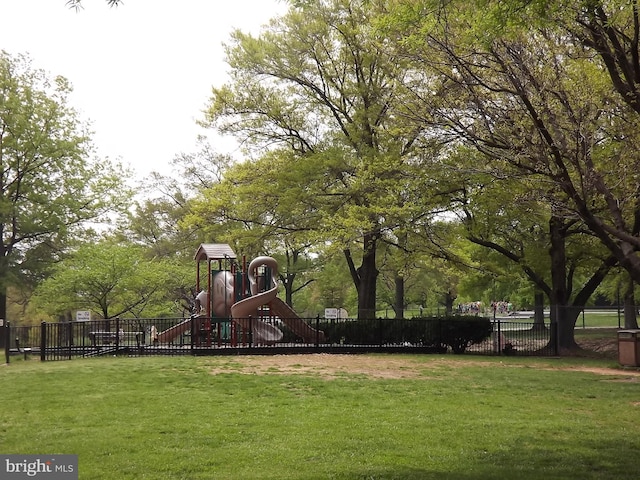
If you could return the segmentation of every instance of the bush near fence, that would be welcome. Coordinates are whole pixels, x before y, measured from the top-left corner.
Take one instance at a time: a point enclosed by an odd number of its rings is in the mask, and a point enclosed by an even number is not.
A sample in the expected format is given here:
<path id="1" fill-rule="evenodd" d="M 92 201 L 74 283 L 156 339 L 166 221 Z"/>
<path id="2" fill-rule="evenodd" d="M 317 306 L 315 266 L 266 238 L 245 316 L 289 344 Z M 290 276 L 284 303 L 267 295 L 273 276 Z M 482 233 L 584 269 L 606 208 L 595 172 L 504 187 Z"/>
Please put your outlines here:
<path id="1" fill-rule="evenodd" d="M 446 317 L 417 317 L 402 320 L 381 318 L 373 320 L 359 320 L 323 321 L 319 323 L 318 328 L 324 332 L 328 343 L 354 345 L 419 345 L 433 348 L 435 352 L 445 353 L 449 347 L 455 353 L 463 353 L 469 346 L 480 343 L 488 339 L 494 330 L 490 318 L 474 316 L 448 316 Z"/>

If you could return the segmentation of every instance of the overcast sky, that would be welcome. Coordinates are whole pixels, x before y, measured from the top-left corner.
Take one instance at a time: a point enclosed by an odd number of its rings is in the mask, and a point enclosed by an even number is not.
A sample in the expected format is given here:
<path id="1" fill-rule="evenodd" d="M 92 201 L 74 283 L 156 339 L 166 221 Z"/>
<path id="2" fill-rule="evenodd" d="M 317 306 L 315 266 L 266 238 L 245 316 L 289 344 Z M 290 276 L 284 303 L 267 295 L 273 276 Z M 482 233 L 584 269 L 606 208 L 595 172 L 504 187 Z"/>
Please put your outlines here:
<path id="1" fill-rule="evenodd" d="M 168 173 L 168 163 L 178 153 L 196 151 L 196 135 L 205 132 L 194 123 L 201 117 L 212 86 L 221 86 L 226 80 L 227 65 L 224 60 L 222 43 L 228 41 L 233 27 L 255 34 L 271 18 L 284 13 L 286 5 L 278 0 L 126 0 L 118 7 L 110 8 L 105 0 L 83 0 L 84 9 L 77 12 L 66 7 L 66 0 L 0 0 L 0 48 L 11 54 L 28 53 L 35 68 L 42 68 L 53 76 L 62 75 L 72 82 L 74 90 L 70 103 L 80 112 L 83 119 L 90 121 L 95 132 L 94 139 L 100 155 L 121 160 L 143 177 L 153 170 Z M 234 144 L 230 141 L 214 140 L 214 148 L 221 153 L 230 151 Z"/>

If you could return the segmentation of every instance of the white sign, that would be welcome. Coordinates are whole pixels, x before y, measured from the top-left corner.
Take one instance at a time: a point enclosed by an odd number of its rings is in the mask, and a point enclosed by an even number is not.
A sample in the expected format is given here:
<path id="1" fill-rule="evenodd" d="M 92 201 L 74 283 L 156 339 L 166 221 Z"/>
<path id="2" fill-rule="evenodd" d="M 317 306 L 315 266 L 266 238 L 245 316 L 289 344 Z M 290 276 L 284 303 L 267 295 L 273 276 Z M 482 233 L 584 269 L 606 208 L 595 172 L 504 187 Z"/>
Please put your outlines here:
<path id="1" fill-rule="evenodd" d="M 336 308 L 325 308 L 325 310 L 324 317 L 327 319 L 337 319 L 338 317 L 338 309 Z"/>
<path id="2" fill-rule="evenodd" d="M 4 325 L 4 319 L 0 319 L 0 327 L 3 327 Z"/>
<path id="3" fill-rule="evenodd" d="M 76 321 L 90 321 L 91 319 L 91 312 L 89 311 L 77 311 L 76 314 Z"/>

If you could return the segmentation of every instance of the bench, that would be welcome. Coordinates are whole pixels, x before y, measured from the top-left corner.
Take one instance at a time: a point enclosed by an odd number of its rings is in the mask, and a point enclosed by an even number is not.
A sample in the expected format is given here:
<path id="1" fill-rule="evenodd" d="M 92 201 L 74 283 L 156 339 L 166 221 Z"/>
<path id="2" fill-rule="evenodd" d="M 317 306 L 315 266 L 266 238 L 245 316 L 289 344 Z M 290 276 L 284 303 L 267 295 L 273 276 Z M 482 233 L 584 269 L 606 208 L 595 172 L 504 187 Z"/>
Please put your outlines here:
<path id="1" fill-rule="evenodd" d="M 89 337 L 91 340 L 94 346 L 99 344 L 100 345 L 115 343 L 116 339 L 117 332 L 105 331 L 93 331 L 89 333 Z M 122 339 L 122 333 L 121 331 L 120 339 Z"/>
<path id="2" fill-rule="evenodd" d="M 31 353 L 32 352 L 32 348 L 30 347 L 26 347 L 20 348 L 20 344 L 19 337 L 15 339 L 16 348 L 18 353 L 23 353 L 24 355 L 24 359 L 27 360 L 27 355 Z"/>
<path id="3" fill-rule="evenodd" d="M 119 343 L 124 341 L 126 337 L 127 338 L 135 338 L 138 343 L 143 336 L 143 332 L 128 332 L 120 331 L 119 333 L 114 331 L 93 331 L 89 333 L 89 337 L 93 345 L 92 346 L 113 344 L 116 343 L 116 338 Z"/>

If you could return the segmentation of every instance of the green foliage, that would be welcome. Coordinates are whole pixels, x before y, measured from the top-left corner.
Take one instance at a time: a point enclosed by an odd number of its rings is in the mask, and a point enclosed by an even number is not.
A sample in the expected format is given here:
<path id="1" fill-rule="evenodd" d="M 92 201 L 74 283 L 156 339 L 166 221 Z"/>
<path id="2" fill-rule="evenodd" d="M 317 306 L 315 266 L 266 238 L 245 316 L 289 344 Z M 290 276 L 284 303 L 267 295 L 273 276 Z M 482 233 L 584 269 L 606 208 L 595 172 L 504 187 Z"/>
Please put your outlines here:
<path id="1" fill-rule="evenodd" d="M 637 172 L 640 158 L 636 155 L 637 119 L 616 95 L 607 74 L 614 57 L 623 60 L 624 51 L 598 62 L 596 50 L 590 50 L 599 31 L 591 27 L 619 7 L 616 3 L 587 2 L 572 6 L 564 2 L 479 1 L 475 2 L 414 2 L 396 18 L 393 11 L 386 26 L 402 38 L 399 51 L 408 51 L 426 77 L 433 79 L 434 100 L 421 98 L 411 110 L 417 121 L 425 121 L 455 137 L 457 143 L 443 162 L 460 186 L 449 193 L 454 209 L 465 224 L 468 239 L 484 248 L 473 259 L 479 269 L 494 273 L 501 281 L 490 283 L 494 294 L 511 279 L 517 284 L 525 277 L 555 305 L 583 305 L 616 261 L 637 265 L 635 254 L 629 258 L 609 235 L 630 243 L 627 253 L 636 248 L 635 233 L 627 230 L 637 216 L 636 202 L 627 199 L 637 197 L 637 182 L 619 172 Z M 559 319 L 561 345 L 572 348 L 573 315 Z M 602 38 L 617 37 L 620 17 L 616 14 L 616 28 L 600 32 Z M 636 18 L 633 7 L 627 4 L 625 18 Z M 594 242 L 594 230 L 599 230 L 600 242 Z M 584 27 L 583 35 L 567 35 Z M 488 288 L 473 289 L 484 296 Z M 621 33 L 620 40 L 625 43 L 629 37 Z M 563 13 L 560 4 L 572 13 Z M 502 266 L 494 252 L 502 256 Z M 628 151 L 622 156 L 618 148 Z"/>
<path id="2" fill-rule="evenodd" d="M 375 311 L 377 245 L 383 233 L 428 217 L 432 207 L 425 185 L 426 177 L 421 174 L 421 158 L 413 155 L 414 145 L 421 137 L 422 126 L 407 124 L 397 111 L 408 94 L 397 82 L 408 74 L 406 61 L 386 47 L 385 40 L 369 25 L 386 9 L 386 2 L 331 0 L 296 3 L 284 17 L 275 20 L 257 37 L 235 31 L 227 48 L 227 58 L 232 70 L 231 83 L 214 89 L 206 121 L 221 132 L 235 135 L 248 147 L 259 152 L 260 158 L 233 169 L 220 187 L 206 192 L 193 220 L 207 214 L 212 219 L 222 212 L 229 225 L 252 241 L 286 237 L 289 247 L 308 242 L 327 243 L 347 253 L 352 280 L 358 292 L 359 314 L 368 315 Z"/>
<path id="3" fill-rule="evenodd" d="M 91 223 L 107 222 L 109 214 L 122 211 L 131 198 L 126 182 L 130 173 L 106 160 L 89 160 L 93 152 L 88 130 L 68 103 L 71 86 L 63 77 L 50 78 L 44 71 L 34 69 L 26 56 L 12 56 L 0 51 L 0 156 L 2 167 L 0 171 L 0 229 L 3 233 L 0 248 L 0 316 L 5 317 L 4 302 L 6 287 L 13 285 L 33 287 L 53 261 L 72 243 L 88 237 Z"/>
<path id="4" fill-rule="evenodd" d="M 175 157 L 171 163 L 173 174 L 169 176 L 164 176 L 156 172 L 152 173 L 149 180 L 142 187 L 142 196 L 119 222 L 117 234 L 125 240 L 149 247 L 149 255 L 162 257 L 175 255 L 184 256 L 191 258 L 197 245 L 206 243 L 209 237 L 218 238 L 220 227 L 216 230 L 214 225 L 203 223 L 203 218 L 199 218 L 191 224 L 185 220 L 193 209 L 194 198 L 200 191 L 221 181 L 223 171 L 227 169 L 232 160 L 228 156 L 216 154 L 207 140 L 201 137 L 197 140 L 198 148 L 195 153 L 183 153 Z"/>
<path id="5" fill-rule="evenodd" d="M 226 50 L 231 72 L 229 84 L 214 88 L 205 123 L 240 140 L 250 158 L 206 182 L 195 181 L 202 190 L 193 204 L 173 188 L 167 200 L 140 203 L 127 233 L 162 256 L 184 251 L 204 238 L 228 243 L 249 256 L 266 253 L 276 255 L 287 272 L 282 278 L 288 297 L 305 286 L 300 302 L 303 312 L 315 312 L 326 306 L 352 306 L 355 292 L 364 311 L 389 306 L 402 310 L 407 302 L 451 305 L 452 300 L 510 300 L 519 305 L 530 303 L 534 286 L 558 306 L 583 305 L 612 264 L 609 252 L 632 274 L 637 271 L 637 190 L 640 155 L 638 78 L 632 71 L 637 64 L 637 7 L 630 2 L 512 0 L 386 2 L 373 0 L 291 1 L 289 13 L 271 23 L 258 37 L 234 31 Z M 45 212 L 19 218 L 21 244 L 4 267 L 6 284 L 40 280 L 36 266 L 50 261 L 49 245 L 60 246 L 73 229 L 72 222 L 59 220 L 70 199 L 49 202 L 55 192 L 46 188 L 69 176 L 63 171 L 45 180 L 39 201 L 0 206 L 0 211 Z M 65 139 L 72 155 L 64 163 L 77 168 L 73 160 L 85 146 L 83 135 L 72 128 L 51 136 Z M 351 270 L 328 265 L 323 271 L 311 259 L 328 251 L 346 253 Z M 18 133 L 25 124 L 45 125 L 25 110 L 11 128 Z M 460 234 L 438 226 L 465 226 L 465 236 L 479 248 L 463 245 Z M 611 297 L 621 289 L 614 281 L 600 289 Z M 63 189 L 85 202 L 85 193 L 66 184 Z M 69 85 L 56 79 L 59 99 Z M 21 111 L 13 96 L 8 111 Z M 395 288 L 403 282 L 406 291 L 399 294 Z"/>
<path id="6" fill-rule="evenodd" d="M 389 319 L 324 321 L 319 324 L 319 329 L 325 333 L 328 343 L 341 343 L 359 345 L 398 345 L 406 343 L 428 347 L 432 347 L 435 352 L 446 352 L 449 347 L 456 354 L 464 353 L 469 346 L 483 342 L 490 336 L 493 330 L 493 326 L 489 318 L 473 316 L 448 316 L 446 317 L 415 317 L 403 320 Z"/>
<path id="7" fill-rule="evenodd" d="M 91 310 L 99 318 L 112 318 L 121 316 L 150 317 L 162 315 L 175 316 L 183 314 L 185 309 L 175 304 L 180 301 L 186 285 L 192 284 L 193 266 L 186 267 L 175 261 L 163 258 L 146 258 L 144 249 L 133 244 L 123 245 L 104 242 L 83 245 L 74 253 L 57 265 L 52 275 L 43 282 L 34 294 L 34 303 L 42 310 L 53 315 L 60 315 L 72 310 Z"/>
<path id="8" fill-rule="evenodd" d="M 433 344 L 449 346 L 455 354 L 464 353 L 469 346 L 480 343 L 489 338 L 493 330 L 493 326 L 491 320 L 485 317 L 465 316 L 455 316 L 442 319 L 437 323 L 431 324 L 430 334 Z"/>

